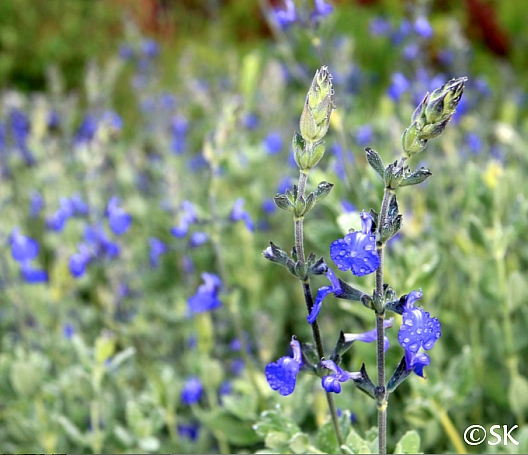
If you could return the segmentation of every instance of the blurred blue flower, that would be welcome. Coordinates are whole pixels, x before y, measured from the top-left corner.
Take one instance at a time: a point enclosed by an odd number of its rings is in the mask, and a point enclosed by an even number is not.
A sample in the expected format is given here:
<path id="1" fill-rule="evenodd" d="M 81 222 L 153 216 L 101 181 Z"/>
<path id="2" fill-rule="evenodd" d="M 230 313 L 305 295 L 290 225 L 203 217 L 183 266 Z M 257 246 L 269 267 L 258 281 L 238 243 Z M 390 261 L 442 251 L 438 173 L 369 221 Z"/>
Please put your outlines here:
<path id="1" fill-rule="evenodd" d="M 473 154 L 477 154 L 481 152 L 482 151 L 483 143 L 480 137 L 475 133 L 470 132 L 466 134 L 466 136 L 465 141 L 468 146 L 470 150 Z"/>
<path id="2" fill-rule="evenodd" d="M 387 92 L 390 98 L 397 102 L 403 94 L 409 90 L 411 86 L 409 82 L 401 72 L 397 72 L 392 75 L 392 82 Z"/>
<path id="3" fill-rule="evenodd" d="M 408 61 L 411 61 L 417 58 L 418 58 L 420 52 L 420 48 L 418 44 L 414 42 L 410 43 L 403 48 L 402 55 L 403 58 Z"/>
<path id="4" fill-rule="evenodd" d="M 75 144 L 83 144 L 91 141 L 94 137 L 97 130 L 98 122 L 94 115 L 88 113 L 84 118 L 79 127 L 75 136 Z"/>
<path id="5" fill-rule="evenodd" d="M 132 47 L 128 44 L 122 44 L 119 48 L 118 55 L 119 53 L 119 57 L 126 61 L 127 60 L 131 60 L 134 56 L 134 52 Z"/>
<path id="6" fill-rule="evenodd" d="M 291 0 L 284 0 L 284 2 L 286 9 L 272 9 L 272 17 L 280 28 L 285 29 L 287 28 L 297 20 L 297 14 L 295 8 L 295 3 Z"/>
<path id="7" fill-rule="evenodd" d="M 373 221 L 371 215 L 363 211 L 360 214 L 362 225 L 361 231 L 357 231 L 346 235 L 343 239 L 339 239 L 333 242 L 330 247 L 330 256 L 340 270 L 344 271 L 351 269 L 352 273 L 357 276 L 363 276 L 372 273 L 379 267 L 380 261 L 376 248 L 376 237 L 371 231 Z"/>
<path id="8" fill-rule="evenodd" d="M 60 117 L 57 111 L 55 110 L 51 110 L 48 112 L 47 119 L 47 125 L 48 129 L 53 130 L 58 129 L 60 125 Z"/>
<path id="9" fill-rule="evenodd" d="M 349 151 L 344 152 L 342 148 L 339 143 L 334 143 L 331 147 L 331 151 L 335 157 L 334 171 L 340 179 L 346 179 L 346 170 L 345 172 L 346 165 L 346 161 L 354 162 L 354 158 L 351 152 Z"/>
<path id="10" fill-rule="evenodd" d="M 274 202 L 273 199 L 267 199 L 263 201 L 261 206 L 263 211 L 267 214 L 271 214 L 275 212 L 277 208 L 277 207 Z"/>
<path id="11" fill-rule="evenodd" d="M 131 224 L 132 220 L 130 214 L 126 213 L 123 209 L 119 207 L 119 199 L 117 196 L 113 196 L 108 202 L 106 211 L 109 221 L 109 225 L 113 233 L 117 235 L 121 235 L 127 232 Z"/>
<path id="12" fill-rule="evenodd" d="M 430 350 L 441 336 L 441 325 L 437 318 L 430 317 L 430 314 L 421 308 L 416 308 L 414 305 L 416 301 L 421 299 L 424 294 L 420 291 L 415 290 L 407 295 L 403 309 L 402 318 L 402 324 L 398 336 L 398 340 L 400 344 L 405 350 L 415 354 L 422 348 L 426 350 Z"/>
<path id="13" fill-rule="evenodd" d="M 159 46 L 157 42 L 153 39 L 149 38 L 143 40 L 142 45 L 142 51 L 145 56 L 149 58 L 154 58 L 158 56 L 159 54 Z"/>
<path id="14" fill-rule="evenodd" d="M 355 373 L 346 371 L 342 369 L 331 360 L 321 360 L 321 366 L 332 371 L 332 374 L 324 376 L 322 379 L 322 386 L 327 392 L 340 393 L 341 391 L 341 383 L 351 380 L 356 379 L 361 377 L 361 373 L 357 372 Z"/>
<path id="15" fill-rule="evenodd" d="M 171 127 L 172 137 L 171 148 L 172 152 L 176 154 L 180 154 L 184 152 L 186 148 L 187 143 L 187 139 L 186 137 L 189 126 L 189 122 L 182 114 L 174 116 L 171 122 Z"/>
<path id="16" fill-rule="evenodd" d="M 119 246 L 108 238 L 101 224 L 92 226 L 86 225 L 84 233 L 84 239 L 88 246 L 89 244 L 90 254 L 94 257 L 105 257 L 110 259 L 119 255 L 120 251 Z"/>
<path id="17" fill-rule="evenodd" d="M 31 196 L 30 205 L 30 217 L 33 218 L 38 217 L 40 213 L 44 207 L 45 204 L 44 199 L 41 194 L 37 191 L 33 191 Z"/>
<path id="18" fill-rule="evenodd" d="M 209 236 L 207 233 L 203 232 L 195 232 L 191 234 L 190 240 L 189 242 L 191 247 L 195 248 L 200 246 L 207 242 L 209 240 Z"/>
<path id="19" fill-rule="evenodd" d="M 78 244 L 79 252 L 71 256 L 69 260 L 69 270 L 73 277 L 78 278 L 84 275 L 86 267 L 91 260 L 92 259 L 92 255 L 90 251 L 89 246 L 83 243 Z"/>
<path id="20" fill-rule="evenodd" d="M 363 147 L 368 145 L 372 142 L 373 138 L 373 131 L 372 127 L 368 124 L 366 124 L 359 127 L 356 133 L 356 141 L 359 146 Z"/>
<path id="21" fill-rule="evenodd" d="M 201 274 L 204 284 L 200 285 L 197 291 L 197 293 L 188 299 L 188 306 L 192 313 L 199 313 L 212 310 L 221 306 L 222 302 L 218 299 L 218 294 L 222 284 L 220 279 L 217 275 L 205 272 Z"/>
<path id="22" fill-rule="evenodd" d="M 400 22 L 398 29 L 392 34 L 391 39 L 392 44 L 396 46 L 401 44 L 404 39 L 412 32 L 412 26 L 410 22 L 406 19 L 405 19 Z"/>
<path id="23" fill-rule="evenodd" d="M 27 145 L 27 140 L 30 133 L 30 121 L 26 114 L 18 109 L 12 109 L 10 112 L 10 118 L 12 134 L 18 149 L 27 165 L 30 166 L 35 164 L 35 160 Z"/>
<path id="24" fill-rule="evenodd" d="M 116 133 L 121 131 L 123 127 L 123 121 L 121 117 L 114 111 L 105 111 L 101 118 L 101 123 L 108 128 L 111 132 Z"/>
<path id="25" fill-rule="evenodd" d="M 324 264 L 324 266 L 326 269 L 325 275 L 329 280 L 331 282 L 331 286 L 326 286 L 319 288 L 317 294 L 316 299 L 311 309 L 310 313 L 307 317 L 309 324 L 313 324 L 316 320 L 322 306 L 322 302 L 327 295 L 331 293 L 338 295 L 342 292 L 341 286 L 338 279 L 335 275 L 333 271 Z"/>
<path id="26" fill-rule="evenodd" d="M 356 334 L 349 333 L 345 333 L 344 336 L 345 342 L 351 344 L 356 341 L 361 341 L 367 343 L 373 342 L 377 340 L 377 330 L 376 328 L 367 332 Z M 395 318 L 391 318 L 384 321 L 384 328 L 387 329 L 392 327 Z M 390 345 L 389 339 L 385 335 L 384 342 L 384 348 L 386 352 Z"/>
<path id="27" fill-rule="evenodd" d="M 369 26 L 369 31 L 371 35 L 378 36 L 384 36 L 388 35 L 391 31 L 392 27 L 389 21 L 382 17 L 376 17 L 370 21 Z"/>
<path id="28" fill-rule="evenodd" d="M 21 263 L 34 259 L 38 254 L 39 246 L 37 241 L 29 237 L 23 235 L 19 233 L 19 228 L 17 227 L 13 229 L 13 230 L 10 236 L 11 256 L 18 262 Z"/>
<path id="29" fill-rule="evenodd" d="M 32 267 L 28 260 L 21 263 L 21 271 L 22 275 L 26 282 L 33 284 L 33 283 L 48 282 L 48 275 L 46 271 L 41 269 L 36 269 Z"/>
<path id="30" fill-rule="evenodd" d="M 199 428 L 200 428 L 198 424 L 184 424 L 182 423 L 177 425 L 178 435 L 182 438 L 186 438 L 192 441 L 196 441 L 198 438 Z"/>
<path id="31" fill-rule="evenodd" d="M 340 200 L 341 206 L 346 213 L 352 213 L 357 211 L 356 207 L 350 202 L 346 200 Z"/>
<path id="32" fill-rule="evenodd" d="M 230 217 L 232 221 L 236 221 L 243 220 L 247 229 L 252 232 L 254 231 L 254 224 L 248 212 L 244 211 L 242 208 L 245 202 L 244 198 L 239 198 L 235 203 L 231 212 Z"/>
<path id="33" fill-rule="evenodd" d="M 265 375 L 270 387 L 274 390 L 278 390 L 281 395 L 286 396 L 290 395 L 294 391 L 296 384 L 296 378 L 303 363 L 302 358 L 302 353 L 300 343 L 296 340 L 292 338 L 290 345 L 293 352 L 293 357 L 286 356 L 282 357 L 275 362 L 269 363 L 265 369 Z"/>
<path id="34" fill-rule="evenodd" d="M 405 350 L 406 367 L 408 371 L 413 370 L 419 377 L 425 378 L 423 370 L 424 367 L 430 365 L 430 359 L 427 354 L 422 352 L 418 353 L 414 353 L 408 350 Z"/>
<path id="35" fill-rule="evenodd" d="M 181 402 L 186 405 L 191 405 L 199 402 L 202 396 L 203 392 L 203 387 L 202 383 L 198 377 L 192 376 L 185 380 L 183 388 L 180 395 Z"/>
<path id="36" fill-rule="evenodd" d="M 423 38 L 430 39 L 433 35 L 433 29 L 428 20 L 424 17 L 420 17 L 415 20 L 414 25 L 414 30 L 417 34 Z"/>
<path id="37" fill-rule="evenodd" d="M 187 255 L 186 254 L 183 258 L 183 268 L 186 274 L 188 275 L 192 275 L 195 271 L 195 266 L 191 256 Z"/>
<path id="38" fill-rule="evenodd" d="M 87 215 L 89 212 L 89 207 L 88 205 L 77 192 L 75 194 L 71 196 L 70 201 L 73 207 L 75 216 L 76 215 L 81 215 L 79 216 Z"/>
<path id="39" fill-rule="evenodd" d="M 248 113 L 242 116 L 242 123 L 244 127 L 250 130 L 253 130 L 259 127 L 259 119 L 255 113 Z"/>
<path id="40" fill-rule="evenodd" d="M 162 241 L 154 237 L 150 237 L 149 240 L 150 249 L 149 254 L 150 266 L 157 268 L 159 265 L 159 259 L 160 255 L 165 253 L 167 250 L 167 245 Z"/>
<path id="41" fill-rule="evenodd" d="M 221 396 L 223 396 L 231 394 L 232 390 L 232 382 L 229 380 L 224 380 L 220 386 L 219 389 L 218 394 Z"/>
<path id="42" fill-rule="evenodd" d="M 333 7 L 331 4 L 325 3 L 325 0 L 315 0 L 314 3 L 314 8 L 311 13 L 310 16 L 311 20 L 314 21 L 319 20 L 317 19 L 323 18 L 332 13 L 333 9 Z"/>
<path id="43" fill-rule="evenodd" d="M 244 362 L 242 358 L 240 358 L 232 361 L 231 366 L 231 371 L 234 376 L 240 376 L 244 370 L 245 366 Z"/>
<path id="44" fill-rule="evenodd" d="M 63 325 L 63 337 L 69 340 L 72 338 L 75 333 L 75 331 L 74 326 L 69 323 L 67 323 Z"/>
<path id="45" fill-rule="evenodd" d="M 187 234 L 190 224 L 197 221 L 196 213 L 194 207 L 192 203 L 188 201 L 183 201 L 182 204 L 183 214 L 180 219 L 180 223 L 178 227 L 171 228 L 171 232 L 173 236 L 178 237 L 183 237 Z"/>
<path id="46" fill-rule="evenodd" d="M 267 154 L 272 155 L 276 154 L 281 152 L 283 145 L 283 140 L 279 132 L 270 132 L 266 137 L 263 142 L 264 148 Z"/>

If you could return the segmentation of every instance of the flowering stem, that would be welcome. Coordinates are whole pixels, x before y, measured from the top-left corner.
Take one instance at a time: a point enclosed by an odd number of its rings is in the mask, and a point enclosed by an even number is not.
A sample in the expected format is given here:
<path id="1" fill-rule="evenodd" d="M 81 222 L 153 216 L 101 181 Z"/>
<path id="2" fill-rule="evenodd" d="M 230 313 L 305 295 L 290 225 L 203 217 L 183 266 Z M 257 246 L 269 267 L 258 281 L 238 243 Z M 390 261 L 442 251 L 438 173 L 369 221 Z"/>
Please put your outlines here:
<path id="1" fill-rule="evenodd" d="M 376 308 L 377 349 L 378 385 L 377 397 L 378 419 L 378 432 L 379 454 L 386 454 L 386 434 L 388 397 L 385 386 L 385 356 L 384 345 L 385 329 L 384 325 L 385 313 L 385 306 L 383 302 L 380 308 Z M 377 244 L 377 251 L 380 261 L 379 267 L 376 271 L 376 294 L 383 300 L 383 283 L 384 243 L 380 241 Z M 384 195 L 380 212 L 378 219 L 378 224 L 377 228 L 379 233 L 386 220 L 390 201 L 393 191 L 389 188 L 385 188 Z"/>
<path id="2" fill-rule="evenodd" d="M 304 216 L 299 217 L 295 217 L 295 247 L 299 261 L 305 262 L 303 234 L 303 228 Z M 339 448 L 344 444 L 343 438 L 339 424 L 336 407 L 333 399 L 333 395 L 329 392 L 325 392 Z M 311 312 L 314 303 L 310 283 L 309 277 L 306 277 L 302 282 L 304 296 L 308 314 Z M 313 336 L 319 359 L 324 358 L 324 350 L 317 321 L 311 324 Z M 301 171 L 298 184 L 298 198 L 304 196 L 308 174 L 308 171 Z"/>

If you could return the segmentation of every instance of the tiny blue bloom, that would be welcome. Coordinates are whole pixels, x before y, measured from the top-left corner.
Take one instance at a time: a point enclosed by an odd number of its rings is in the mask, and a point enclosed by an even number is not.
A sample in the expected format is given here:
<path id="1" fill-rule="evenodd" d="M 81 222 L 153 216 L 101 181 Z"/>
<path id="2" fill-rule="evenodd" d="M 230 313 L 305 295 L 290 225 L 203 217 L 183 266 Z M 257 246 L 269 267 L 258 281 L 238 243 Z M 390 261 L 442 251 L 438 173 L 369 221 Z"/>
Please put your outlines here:
<path id="1" fill-rule="evenodd" d="M 202 245 L 208 241 L 209 240 L 209 236 L 207 233 L 203 232 L 195 232 L 191 235 L 190 240 L 190 246 L 193 247 L 198 247 Z"/>
<path id="2" fill-rule="evenodd" d="M 197 220 L 195 209 L 192 203 L 188 201 L 183 201 L 182 204 L 183 214 L 180 219 L 180 223 L 179 226 L 171 228 L 171 234 L 176 237 L 183 237 L 187 234 L 190 224 L 195 223 Z"/>
<path id="3" fill-rule="evenodd" d="M 281 135 L 277 132 L 270 132 L 266 137 L 263 142 L 264 148 L 267 154 L 272 155 L 280 153 L 283 147 L 283 140 Z"/>
<path id="4" fill-rule="evenodd" d="M 327 295 L 331 293 L 338 295 L 342 292 L 341 286 L 338 279 L 335 275 L 333 271 L 325 265 L 327 269 L 325 275 L 330 281 L 332 286 L 325 286 L 318 289 L 318 291 L 315 302 L 311 309 L 310 313 L 307 317 L 309 324 L 313 324 L 316 320 L 322 306 L 322 302 Z"/>
<path id="5" fill-rule="evenodd" d="M 392 83 L 388 90 L 388 94 L 394 101 L 398 101 L 404 93 L 410 89 L 410 84 L 403 74 L 399 72 L 395 72 L 392 77 Z"/>
<path id="6" fill-rule="evenodd" d="M 391 31 L 392 27 L 389 21 L 382 17 L 376 17 L 370 21 L 369 26 L 369 31 L 371 35 L 380 36 L 384 36 L 388 35 Z"/>
<path id="7" fill-rule="evenodd" d="M 285 10 L 279 9 L 275 9 L 272 11 L 272 15 L 279 26 L 283 29 L 287 28 L 297 20 L 297 15 L 295 9 L 295 5 L 293 0 L 285 0 L 285 4 L 286 8 Z"/>
<path id="8" fill-rule="evenodd" d="M 79 246 L 79 252 L 71 256 L 69 260 L 69 270 L 73 277 L 78 278 L 85 274 L 86 267 L 92 258 L 89 248 L 86 244 L 82 243 Z"/>
<path id="9" fill-rule="evenodd" d="M 311 17 L 312 21 L 317 19 L 322 18 L 332 13 L 333 10 L 333 6 L 329 4 L 325 3 L 325 0 L 315 0 L 314 5 L 315 6 L 313 12 L 312 10 Z"/>
<path id="10" fill-rule="evenodd" d="M 430 359 L 427 354 L 422 352 L 418 353 L 413 353 L 409 350 L 405 350 L 406 367 L 408 371 L 413 370 L 419 377 L 425 378 L 423 370 L 424 367 L 430 365 Z"/>
<path id="11" fill-rule="evenodd" d="M 373 130 L 371 126 L 367 124 L 366 124 L 359 127 L 356 133 L 356 141 L 358 145 L 363 147 L 369 145 L 371 142 L 373 138 Z"/>
<path id="12" fill-rule="evenodd" d="M 270 387 L 274 390 L 278 390 L 281 395 L 286 396 L 290 395 L 295 390 L 297 375 L 303 363 L 302 358 L 302 353 L 300 343 L 293 338 L 290 344 L 293 352 L 293 357 L 286 356 L 282 357 L 276 361 L 268 364 L 265 369 L 265 375 Z"/>
<path id="13" fill-rule="evenodd" d="M 202 273 L 202 279 L 204 280 L 204 284 L 200 285 L 197 291 L 197 293 L 188 299 L 188 305 L 190 310 L 194 313 L 199 313 L 212 310 L 221 306 L 222 302 L 218 298 L 218 293 L 221 287 L 221 280 L 217 275 L 209 273 Z"/>
<path id="14" fill-rule="evenodd" d="M 420 291 L 412 291 L 406 298 L 402 315 L 402 324 L 398 336 L 398 341 L 405 350 L 415 354 L 422 348 L 426 350 L 430 350 L 441 335 L 441 325 L 437 318 L 430 317 L 430 314 L 421 308 L 414 307 L 414 303 L 422 298 L 423 293 Z"/>
<path id="15" fill-rule="evenodd" d="M 322 378 L 322 385 L 324 389 L 328 392 L 339 393 L 341 392 L 341 383 L 345 382 L 349 380 L 354 379 L 361 377 L 361 373 L 357 372 L 355 373 L 346 371 L 337 366 L 334 361 L 330 360 L 321 360 L 321 366 L 332 371 L 333 373 Z"/>
<path id="16" fill-rule="evenodd" d="M 11 254 L 14 259 L 20 263 L 32 260 L 38 255 L 39 247 L 38 242 L 35 240 L 26 236 L 19 234 L 19 228 L 17 227 L 13 229 L 13 230 L 10 236 Z"/>
<path id="17" fill-rule="evenodd" d="M 66 323 L 63 327 L 63 335 L 66 339 L 70 340 L 73 336 L 75 334 L 75 330 L 73 326 L 69 323 Z"/>
<path id="18" fill-rule="evenodd" d="M 48 282 L 48 275 L 46 271 L 41 269 L 36 269 L 32 267 L 28 261 L 21 262 L 21 271 L 22 275 L 26 282 L 33 284 L 33 283 Z"/>
<path id="19" fill-rule="evenodd" d="M 122 209 L 119 205 L 119 199 L 115 196 L 108 201 L 107 207 L 107 214 L 109 221 L 110 227 L 114 234 L 121 235 L 127 232 L 131 224 L 132 220 L 131 216 Z"/>
<path id="20" fill-rule="evenodd" d="M 167 251 L 167 245 L 162 241 L 152 236 L 149 240 L 150 250 L 149 254 L 150 264 L 153 267 L 159 267 L 159 256 Z"/>
<path id="21" fill-rule="evenodd" d="M 351 269 L 353 274 L 357 276 L 363 276 L 374 272 L 379 266 L 380 262 L 378 254 L 376 250 L 376 237 L 371 231 L 373 221 L 371 215 L 363 211 L 360 214 L 362 225 L 362 230 L 347 234 L 343 239 L 339 239 L 333 242 L 330 247 L 330 256 L 340 270 L 344 271 Z"/>
<path id="22" fill-rule="evenodd" d="M 203 393 L 203 387 L 202 383 L 198 377 L 192 376 L 186 379 L 182 390 L 180 396 L 182 402 L 186 405 L 191 405 L 199 402 Z"/>
<path id="23" fill-rule="evenodd" d="M 154 39 L 148 38 L 150 39 L 147 39 L 143 40 L 142 46 L 142 50 L 144 55 L 149 58 L 155 58 L 159 53 L 159 47 L 157 43 Z"/>
<path id="24" fill-rule="evenodd" d="M 433 29 L 430 24 L 428 20 L 424 17 L 419 17 L 414 23 L 414 31 L 420 36 L 427 39 L 431 38 L 433 35 Z"/>
<path id="25" fill-rule="evenodd" d="M 239 198 L 235 203 L 232 210 L 230 217 L 232 221 L 243 220 L 245 224 L 247 229 L 252 232 L 254 231 L 254 224 L 248 212 L 244 211 L 242 208 L 245 202 L 244 198 Z"/>
<path id="26" fill-rule="evenodd" d="M 30 217 L 34 218 L 38 216 L 45 205 L 44 200 L 42 196 L 39 192 L 35 191 L 36 192 L 33 192 L 31 196 L 30 207 Z"/>
<path id="27" fill-rule="evenodd" d="M 348 333 L 344 334 L 344 338 L 346 343 L 352 343 L 356 341 L 361 341 L 367 343 L 373 342 L 377 340 L 377 328 L 364 333 L 356 334 Z M 386 329 L 391 328 L 393 324 L 394 318 L 389 319 L 384 321 L 384 328 Z M 390 344 L 389 339 L 385 335 L 384 342 L 384 349 L 386 352 Z"/>
<path id="28" fill-rule="evenodd" d="M 198 438 L 199 429 L 199 425 L 197 424 L 185 424 L 181 423 L 183 424 L 178 424 L 177 428 L 178 430 L 178 435 L 182 438 L 187 438 L 192 441 L 196 441 Z"/>

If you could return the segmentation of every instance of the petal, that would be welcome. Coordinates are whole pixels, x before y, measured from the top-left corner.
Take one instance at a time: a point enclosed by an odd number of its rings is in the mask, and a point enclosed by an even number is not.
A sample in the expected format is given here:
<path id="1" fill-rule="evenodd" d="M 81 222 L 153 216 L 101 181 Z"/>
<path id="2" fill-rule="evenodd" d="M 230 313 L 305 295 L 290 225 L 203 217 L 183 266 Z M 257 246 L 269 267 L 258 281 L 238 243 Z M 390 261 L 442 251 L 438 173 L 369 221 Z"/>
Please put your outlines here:
<path id="1" fill-rule="evenodd" d="M 281 395 L 286 396 L 290 395 L 294 391 L 296 383 L 296 378 L 299 371 L 299 363 L 289 357 L 282 357 L 277 362 L 273 362 L 267 365 L 265 369 L 265 375 L 270 387 L 274 390 L 278 390 Z"/>
<path id="2" fill-rule="evenodd" d="M 406 299 L 405 306 L 408 308 L 412 308 L 414 305 L 416 301 L 421 299 L 423 295 L 423 293 L 420 288 L 420 290 L 414 290 L 409 293 Z"/>
<path id="3" fill-rule="evenodd" d="M 403 348 L 412 352 L 413 353 L 417 353 L 422 346 L 426 319 L 427 317 L 422 308 L 412 308 L 412 309 L 404 311 L 402 315 L 402 324 L 398 336 L 398 340 Z"/>
<path id="4" fill-rule="evenodd" d="M 315 302 L 311 309 L 310 313 L 307 317 L 309 324 L 313 324 L 316 320 L 322 306 L 322 302 L 327 295 L 335 291 L 331 286 L 324 286 L 319 289 L 316 298 Z"/>
<path id="5" fill-rule="evenodd" d="M 341 391 L 341 386 L 339 380 L 333 375 L 327 375 L 322 378 L 322 386 L 327 392 L 340 393 Z"/>
<path id="6" fill-rule="evenodd" d="M 424 350 L 430 350 L 434 345 L 436 341 L 440 338 L 441 334 L 441 325 L 437 318 L 433 318 L 429 317 L 429 313 L 425 313 L 427 316 L 426 326 L 424 330 L 423 340 L 422 342 Z"/>

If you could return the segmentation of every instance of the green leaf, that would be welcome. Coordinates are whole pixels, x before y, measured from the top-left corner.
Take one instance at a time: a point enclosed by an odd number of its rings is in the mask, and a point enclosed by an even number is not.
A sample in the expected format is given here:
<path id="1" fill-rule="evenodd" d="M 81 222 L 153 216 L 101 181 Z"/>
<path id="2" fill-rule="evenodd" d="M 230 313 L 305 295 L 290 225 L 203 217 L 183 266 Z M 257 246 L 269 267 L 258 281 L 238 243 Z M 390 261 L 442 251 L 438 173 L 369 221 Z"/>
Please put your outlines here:
<path id="1" fill-rule="evenodd" d="M 236 417 L 228 411 L 224 409 L 220 409 L 207 412 L 195 408 L 193 410 L 198 419 L 207 427 L 212 431 L 218 432 L 225 436 L 230 443 L 237 445 L 251 445 L 262 440 L 260 436 L 254 429 L 251 421 L 243 421 Z"/>
<path id="2" fill-rule="evenodd" d="M 368 441 L 367 441 L 362 438 L 352 428 L 346 440 L 346 445 L 351 449 L 353 453 L 360 454 L 358 453 L 365 454 L 370 454 L 371 452 Z"/>
<path id="3" fill-rule="evenodd" d="M 412 430 L 404 434 L 397 444 L 395 450 L 394 454 L 414 454 L 423 453 L 420 450 L 420 436 L 416 431 Z"/>
<path id="4" fill-rule="evenodd" d="M 517 374 L 512 376 L 510 386 L 509 385 L 508 397 L 511 409 L 513 413 L 519 416 L 521 415 L 525 415 L 528 409 L 528 380 L 522 375 Z"/>
<path id="5" fill-rule="evenodd" d="M 327 422 L 320 427 L 316 435 L 315 446 L 325 453 L 338 453 L 339 451 L 338 443 L 333 426 L 332 422 Z"/>
<path id="6" fill-rule="evenodd" d="M 59 416 L 57 419 L 58 422 L 62 427 L 65 432 L 69 437 L 72 441 L 84 447 L 88 445 L 87 437 L 79 430 L 77 426 L 66 417 L 64 416 Z"/>
<path id="7" fill-rule="evenodd" d="M 255 431 L 261 438 L 265 438 L 269 432 L 274 431 L 287 433 L 288 440 L 296 433 L 300 432 L 300 428 L 288 417 L 283 412 L 279 405 L 277 405 L 275 410 L 264 411 L 261 415 L 259 420 L 253 427 Z"/>
<path id="8" fill-rule="evenodd" d="M 314 453 L 310 448 L 310 441 L 308 437 L 305 433 L 297 433 L 289 440 L 289 445 L 293 453 L 297 454 Z"/>
<path id="9" fill-rule="evenodd" d="M 42 370 L 38 368 L 38 366 L 27 361 L 17 360 L 11 365 L 10 380 L 13 387 L 19 396 L 29 398 L 33 396 L 38 390 L 41 383 L 42 375 Z"/>

